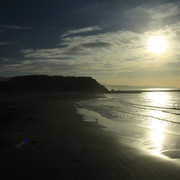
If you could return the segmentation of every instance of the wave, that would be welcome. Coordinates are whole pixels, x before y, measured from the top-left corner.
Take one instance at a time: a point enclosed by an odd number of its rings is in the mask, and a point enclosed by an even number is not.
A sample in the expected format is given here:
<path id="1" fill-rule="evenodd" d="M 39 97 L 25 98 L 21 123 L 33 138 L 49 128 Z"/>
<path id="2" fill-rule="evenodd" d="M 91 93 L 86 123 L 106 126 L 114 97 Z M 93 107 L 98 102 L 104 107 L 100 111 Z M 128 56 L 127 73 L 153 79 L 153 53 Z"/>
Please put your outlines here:
<path id="1" fill-rule="evenodd" d="M 166 113 L 170 113 L 176 115 L 180 115 L 180 113 L 176 113 L 171 110 L 178 111 L 180 111 L 180 108 L 176 108 L 164 107 L 155 106 L 143 105 L 137 104 L 127 103 L 125 104 L 123 105 L 125 106 L 134 107 L 137 108 L 144 109 L 148 110 L 146 109 L 151 110 L 156 110 Z M 167 111 L 170 110 L 172 111 Z"/>
<path id="2" fill-rule="evenodd" d="M 179 93 L 177 94 L 170 94 L 171 99 L 168 99 L 168 101 L 158 104 L 158 105 L 149 99 L 146 98 L 148 94 L 128 94 L 118 95 L 112 94 L 107 96 L 107 98 L 103 98 L 99 99 L 91 100 L 81 102 L 82 106 L 87 109 L 98 113 L 103 116 L 103 117 L 108 118 L 114 121 L 122 122 L 126 122 L 138 125 L 139 126 L 147 126 L 147 127 L 151 124 L 152 120 L 154 123 L 154 119 L 158 124 L 158 121 L 165 122 L 167 126 L 172 127 L 179 127 L 180 123 L 180 106 L 179 108 L 180 100 L 180 95 Z M 173 106 L 176 105 L 177 103 L 177 106 Z"/>

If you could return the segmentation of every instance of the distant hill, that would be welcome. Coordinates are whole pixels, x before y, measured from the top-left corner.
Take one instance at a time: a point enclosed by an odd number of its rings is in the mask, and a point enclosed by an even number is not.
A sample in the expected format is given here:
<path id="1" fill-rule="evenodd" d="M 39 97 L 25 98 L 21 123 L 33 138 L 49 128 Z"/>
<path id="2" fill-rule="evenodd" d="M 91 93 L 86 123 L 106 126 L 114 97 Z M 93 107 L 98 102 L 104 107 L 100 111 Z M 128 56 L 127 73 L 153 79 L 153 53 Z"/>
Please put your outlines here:
<path id="1" fill-rule="evenodd" d="M 108 91 L 105 87 L 101 85 L 94 79 L 90 77 L 69 77 L 57 76 L 37 75 L 31 75 L 27 76 L 21 76 L 13 77 L 7 81 L 0 82 L 0 89 L 1 91 L 22 92 L 69 92 L 82 92 L 101 93 L 107 93 Z"/>

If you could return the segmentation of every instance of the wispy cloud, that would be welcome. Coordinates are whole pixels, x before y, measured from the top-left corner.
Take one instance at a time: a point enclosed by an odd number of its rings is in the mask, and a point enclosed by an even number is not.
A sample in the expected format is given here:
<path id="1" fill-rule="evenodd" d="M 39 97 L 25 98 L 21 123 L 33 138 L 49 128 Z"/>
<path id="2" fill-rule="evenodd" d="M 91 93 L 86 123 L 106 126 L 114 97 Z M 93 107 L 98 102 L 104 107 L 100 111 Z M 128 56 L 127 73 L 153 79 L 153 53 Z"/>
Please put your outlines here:
<path id="1" fill-rule="evenodd" d="M 12 43 L 6 42 L 0 42 L 0 46 L 3 46 L 12 45 Z"/>
<path id="2" fill-rule="evenodd" d="M 160 19 L 172 16 L 174 16 L 180 13 L 179 9 L 180 11 L 179 3 L 163 3 L 152 7 L 144 6 L 140 6 L 133 8 L 129 9 L 126 11 L 125 12 L 126 15 L 129 15 L 129 18 L 133 18 L 132 17 L 136 18 L 141 18 L 142 15 L 146 16 L 145 17 L 149 16 L 149 18 L 156 19 Z"/>
<path id="3" fill-rule="evenodd" d="M 128 74 L 136 73 L 138 78 L 141 78 L 142 74 L 147 74 L 146 71 L 163 72 L 173 70 L 174 65 L 178 64 L 180 57 L 179 53 L 180 49 L 178 45 L 180 42 L 179 38 L 180 34 L 180 22 L 154 31 L 147 31 L 143 33 L 138 33 L 131 31 L 120 31 L 99 33 L 91 35 L 87 34 L 80 35 L 75 33 L 73 36 L 67 36 L 61 37 L 61 43 L 56 48 L 48 49 L 40 49 L 36 50 L 30 49 L 26 49 L 21 51 L 24 55 L 24 61 L 22 62 L 22 66 L 29 68 L 34 72 L 34 70 L 41 72 L 47 72 L 57 74 L 60 72 L 66 75 L 87 75 L 99 77 L 103 77 L 108 76 L 117 80 L 124 78 L 124 82 L 128 80 L 129 76 Z M 167 38 L 169 48 L 165 53 L 159 54 L 154 54 L 148 51 L 147 47 L 148 39 L 155 35 L 161 35 Z M 180 69 L 177 65 L 174 70 Z M 31 67 L 35 67 L 33 71 Z"/>
<path id="4" fill-rule="evenodd" d="M 32 49 L 22 49 L 21 51 L 23 54 L 32 53 L 35 51 Z"/>
<path id="5" fill-rule="evenodd" d="M 147 39 L 146 35 L 139 34 L 129 31 L 117 31 L 117 32 L 98 34 L 94 35 L 80 36 L 67 37 L 63 38 L 63 42 L 59 45 L 64 45 L 64 48 L 45 49 L 35 50 L 30 50 L 22 51 L 25 57 L 35 59 L 33 58 L 40 59 L 58 59 L 59 62 L 66 58 L 69 58 L 62 63 L 68 63 L 71 58 L 71 64 L 83 64 L 87 62 L 91 64 L 95 67 L 101 69 L 109 69 L 114 68 L 119 70 L 123 70 L 125 68 L 130 70 L 135 67 L 143 58 L 146 59 L 146 54 L 148 53 L 146 50 L 146 43 Z M 136 66 L 141 68 L 143 66 Z"/>
<path id="6" fill-rule="evenodd" d="M 111 45 L 111 44 L 106 42 L 102 42 L 98 41 L 100 42 L 95 42 L 89 43 L 81 44 L 82 47 L 89 48 L 104 48 L 112 46 Z"/>
<path id="7" fill-rule="evenodd" d="M 14 29 L 18 30 L 29 29 L 33 29 L 33 27 L 23 26 L 9 25 L 0 25 L 1 28 L 8 29 Z"/>
<path id="8" fill-rule="evenodd" d="M 165 4 L 161 4 L 153 8 L 150 8 L 148 11 L 148 12 L 154 20 L 155 19 L 160 19 L 168 17 L 174 16 L 178 14 L 180 14 L 180 13 L 179 9 L 180 11 L 178 4 L 172 3 L 163 3 Z"/>
<path id="9" fill-rule="evenodd" d="M 101 27 L 99 26 L 92 26 L 94 27 L 89 27 L 78 29 L 70 30 L 66 32 L 66 33 L 61 36 L 61 37 L 65 37 L 71 35 L 83 33 L 86 33 L 96 31 L 101 30 Z"/>
<path id="10" fill-rule="evenodd" d="M 180 3 L 171 2 L 163 2 L 165 3 L 158 4 L 152 7 L 152 5 L 151 4 L 147 5 L 141 5 L 134 8 L 129 9 L 124 11 L 124 15 L 126 19 L 126 20 L 131 26 L 135 27 L 139 30 L 144 30 L 142 31 L 149 29 L 162 28 L 166 25 L 174 24 L 179 22 L 180 14 Z"/>

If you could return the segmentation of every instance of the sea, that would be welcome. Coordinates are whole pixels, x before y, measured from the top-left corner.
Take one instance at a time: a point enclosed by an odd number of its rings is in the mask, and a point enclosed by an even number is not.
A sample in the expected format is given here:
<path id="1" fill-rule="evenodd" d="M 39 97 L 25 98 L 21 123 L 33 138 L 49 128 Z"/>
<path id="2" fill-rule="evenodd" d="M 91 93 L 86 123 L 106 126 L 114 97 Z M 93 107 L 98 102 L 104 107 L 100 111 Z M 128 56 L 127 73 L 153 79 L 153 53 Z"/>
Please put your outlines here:
<path id="1" fill-rule="evenodd" d="M 165 154 L 172 158 L 180 158 L 180 145 L 178 142 L 180 139 L 180 92 L 175 92 L 171 91 L 151 89 L 151 90 L 137 92 L 132 91 L 128 91 L 123 93 L 109 93 L 104 95 L 104 97 L 78 101 L 77 104 L 77 112 L 83 116 L 84 121 L 91 123 L 96 123 L 100 125 L 101 129 L 114 133 L 118 134 L 125 137 L 134 138 L 134 143 L 141 143 L 140 148 L 144 147 L 149 150 L 153 151 L 160 154 Z M 172 135 L 175 135 L 176 138 L 172 138 Z"/>

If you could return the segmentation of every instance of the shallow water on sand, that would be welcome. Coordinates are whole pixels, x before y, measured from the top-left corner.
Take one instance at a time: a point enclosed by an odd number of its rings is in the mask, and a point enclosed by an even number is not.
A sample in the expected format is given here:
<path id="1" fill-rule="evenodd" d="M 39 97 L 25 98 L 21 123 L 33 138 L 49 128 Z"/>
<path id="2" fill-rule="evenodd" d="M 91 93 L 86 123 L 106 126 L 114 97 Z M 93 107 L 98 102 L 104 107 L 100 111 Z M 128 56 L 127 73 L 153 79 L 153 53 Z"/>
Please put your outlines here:
<path id="1" fill-rule="evenodd" d="M 84 120 L 89 121 L 95 122 L 102 126 L 107 130 L 116 133 L 118 133 L 123 136 L 131 138 L 131 140 L 129 139 L 130 144 L 135 144 L 141 148 L 147 149 L 155 154 L 162 155 L 175 159 L 180 159 L 180 93 L 176 92 L 146 92 L 140 93 L 106 94 L 106 98 L 102 98 L 87 100 L 85 100 L 78 102 L 79 107 L 77 109 L 78 113 L 84 116 Z"/>

